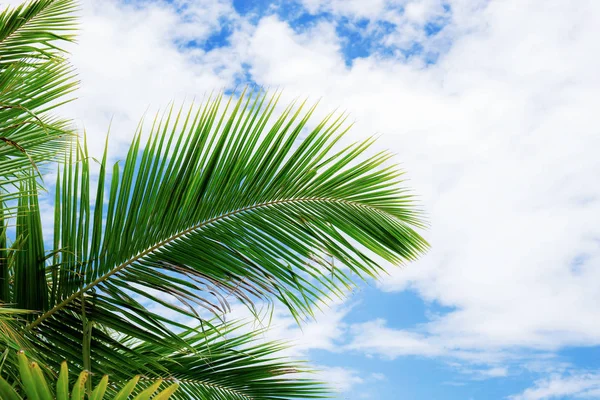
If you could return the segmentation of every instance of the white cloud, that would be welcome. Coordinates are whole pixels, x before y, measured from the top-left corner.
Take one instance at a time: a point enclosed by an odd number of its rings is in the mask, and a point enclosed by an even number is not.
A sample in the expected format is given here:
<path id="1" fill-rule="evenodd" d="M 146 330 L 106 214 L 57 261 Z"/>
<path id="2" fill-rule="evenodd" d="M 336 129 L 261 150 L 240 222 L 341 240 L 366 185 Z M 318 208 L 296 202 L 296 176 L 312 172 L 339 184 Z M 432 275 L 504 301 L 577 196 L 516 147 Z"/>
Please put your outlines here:
<path id="1" fill-rule="evenodd" d="M 353 325 L 351 329 L 352 331 L 353 340 L 347 347 L 348 349 L 363 351 L 368 354 L 377 354 L 385 358 L 394 359 L 400 356 L 411 355 L 437 356 L 444 354 L 444 349 L 438 345 L 426 340 L 421 334 L 407 331 L 390 329 L 385 326 L 385 321 L 381 320 L 374 320 L 376 321 Z"/>
<path id="2" fill-rule="evenodd" d="M 268 76 L 268 80 L 263 82 L 261 78 L 258 83 L 263 83 L 271 87 L 288 86 L 290 82 L 300 82 L 313 79 L 312 77 L 324 74 L 334 77 L 343 73 L 345 67 L 343 60 L 339 54 L 340 50 L 339 40 L 336 35 L 334 25 L 328 22 L 321 22 L 303 34 L 295 34 L 291 27 L 274 16 L 262 18 L 255 28 L 240 35 L 234 39 L 235 48 L 244 53 L 244 58 L 250 60 L 250 71 L 254 77 Z M 262 57 L 267 53 L 272 54 L 267 57 Z"/>
<path id="3" fill-rule="evenodd" d="M 276 305 L 274 310 L 267 309 L 259 310 L 259 320 L 255 319 L 246 306 L 239 304 L 232 307 L 232 312 L 226 315 L 227 320 L 245 320 L 253 322 L 248 328 L 268 328 L 262 335 L 262 339 L 266 341 L 284 341 L 292 346 L 285 351 L 285 354 L 294 357 L 305 357 L 310 350 L 324 350 L 334 352 L 339 350 L 340 343 L 346 336 L 348 325 L 343 321 L 353 306 L 340 300 L 321 305 L 322 311 L 315 313 L 315 319 L 308 319 L 300 326 L 287 309 L 280 305 Z"/>
<path id="4" fill-rule="evenodd" d="M 317 366 L 316 369 L 318 370 L 316 378 L 329 383 L 334 390 L 341 393 L 350 391 L 356 386 L 364 383 L 365 381 L 360 377 L 358 372 L 354 370 L 340 367 L 333 367 Z"/>
<path id="5" fill-rule="evenodd" d="M 385 320 L 378 319 L 373 321 L 350 325 L 348 336 L 349 340 L 343 344 L 342 348 L 347 351 L 361 352 L 370 357 L 376 356 L 386 360 L 394 360 L 400 357 L 423 357 L 439 359 L 452 369 L 467 376 L 471 380 L 479 380 L 509 376 L 509 366 L 520 372 L 524 370 L 533 371 L 536 363 L 546 362 L 545 366 L 554 372 L 558 365 L 552 358 L 552 354 L 522 351 L 527 349 L 496 349 L 492 347 L 476 347 L 462 344 L 441 336 L 434 336 L 422 330 L 394 329 L 387 326 Z M 536 372 L 541 372 L 539 367 Z"/>
<path id="6" fill-rule="evenodd" d="M 485 377 L 504 377 L 508 375 L 508 371 L 506 368 L 502 367 L 494 367 L 496 368 L 492 368 L 485 370 L 480 371 L 481 375 Z"/>
<path id="7" fill-rule="evenodd" d="M 510 374 L 508 368 L 499 366 L 488 368 L 475 369 L 470 367 L 465 368 L 464 366 L 458 364 L 457 368 L 461 373 L 469 375 L 471 379 L 476 380 L 480 380 L 492 378 L 501 378 L 506 377 Z"/>
<path id="8" fill-rule="evenodd" d="M 241 71 L 241 65 L 235 53 L 216 49 L 207 52 L 198 48 L 187 48 L 179 45 L 195 39 L 200 43 L 212 33 L 219 29 L 223 18 L 235 25 L 236 14 L 232 12 L 231 2 L 217 0 L 178 0 L 174 4 L 163 1 L 142 1 L 126 4 L 116 0 L 83 0 L 82 5 L 82 28 L 77 45 L 72 47 L 72 61 L 82 82 L 77 101 L 66 106 L 64 113 L 75 118 L 79 125 L 87 128 L 91 151 L 95 154 L 100 153 L 109 124 L 112 118 L 111 140 L 112 154 L 121 153 L 125 143 L 132 138 L 137 124 L 146 111 L 150 120 L 158 109 L 164 110 L 171 101 L 180 102 L 184 99 L 199 98 L 232 85 L 236 75 Z"/>
<path id="9" fill-rule="evenodd" d="M 387 379 L 385 375 L 382 373 L 373 373 L 370 375 L 373 380 L 378 381 L 384 381 Z"/>
<path id="10" fill-rule="evenodd" d="M 322 110 L 339 106 L 358 120 L 352 132 L 354 138 L 381 132 L 380 146 L 395 150 L 430 215 L 432 228 L 425 234 L 434 247 L 420 262 L 395 271 L 381 283 L 382 290 L 395 291 L 412 288 L 424 298 L 454 309 L 419 328 L 419 334 L 406 330 L 391 346 L 390 353 L 436 355 L 451 351 L 493 354 L 522 349 L 550 352 L 566 345 L 600 345 L 600 326 L 595 305 L 600 299 L 596 286 L 600 273 L 596 266 L 600 258 L 600 187 L 594 183 L 600 171 L 600 162 L 594 150 L 600 145 L 596 120 L 595 98 L 600 86 L 597 76 L 600 59 L 592 49 L 599 31 L 592 16 L 600 12 L 600 3 L 549 1 L 542 8 L 537 1 L 490 2 L 484 9 L 478 2 L 452 1 L 453 21 L 449 31 L 457 33 L 451 47 L 436 65 L 425 67 L 416 60 L 406 63 L 379 55 L 356 61 L 351 67 L 344 66 L 338 38 L 311 30 L 298 34 L 276 17 L 265 18 L 243 43 L 254 80 L 264 85 L 285 87 L 288 97 L 305 94 L 323 97 Z"/>
<path id="11" fill-rule="evenodd" d="M 579 374 L 564 376 L 555 375 L 548 378 L 536 381 L 533 387 L 527 389 L 518 395 L 510 396 L 509 399 L 514 400 L 538 400 L 570 398 L 575 399 L 595 399 L 600 398 L 600 374 L 596 373 L 581 373 Z"/>

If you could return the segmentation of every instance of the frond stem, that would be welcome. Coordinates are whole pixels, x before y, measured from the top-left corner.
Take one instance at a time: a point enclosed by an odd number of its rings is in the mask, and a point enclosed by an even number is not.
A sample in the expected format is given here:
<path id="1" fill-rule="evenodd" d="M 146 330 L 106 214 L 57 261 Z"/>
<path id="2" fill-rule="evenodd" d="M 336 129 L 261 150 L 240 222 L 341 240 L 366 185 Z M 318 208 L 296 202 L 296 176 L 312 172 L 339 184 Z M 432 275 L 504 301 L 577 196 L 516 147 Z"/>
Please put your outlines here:
<path id="1" fill-rule="evenodd" d="M 305 197 L 303 198 L 296 198 L 277 200 L 261 203 L 241 208 L 212 218 L 195 225 L 156 244 L 116 267 L 109 272 L 98 278 L 78 291 L 71 295 L 35 320 L 26 327 L 30 330 L 33 329 L 87 291 L 93 288 L 128 266 L 158 249 L 181 237 L 214 223 L 220 220 L 237 215 L 241 213 L 275 205 L 306 202 L 340 203 L 350 205 L 377 210 L 379 212 L 388 213 L 378 208 L 362 203 L 350 200 L 325 197 Z"/>

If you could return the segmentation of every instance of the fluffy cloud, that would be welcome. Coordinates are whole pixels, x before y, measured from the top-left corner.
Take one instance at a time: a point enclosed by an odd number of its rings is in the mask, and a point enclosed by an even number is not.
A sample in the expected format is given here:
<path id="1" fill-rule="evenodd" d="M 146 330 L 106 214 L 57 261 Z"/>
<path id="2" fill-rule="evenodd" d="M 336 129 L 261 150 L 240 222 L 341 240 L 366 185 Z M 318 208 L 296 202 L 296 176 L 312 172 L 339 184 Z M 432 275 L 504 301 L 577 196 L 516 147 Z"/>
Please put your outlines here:
<path id="1" fill-rule="evenodd" d="M 329 383 L 334 390 L 338 392 L 349 392 L 356 386 L 364 383 L 365 381 L 359 376 L 357 371 L 340 367 L 330 367 L 318 366 L 318 378 Z"/>
<path id="2" fill-rule="evenodd" d="M 331 27 L 323 26 L 295 33 L 286 22 L 273 17 L 263 19 L 243 43 L 253 79 L 264 85 L 284 87 L 289 97 L 308 93 L 323 97 L 324 108 L 337 106 L 350 111 L 357 121 L 352 133 L 358 137 L 381 132 L 380 146 L 393 149 L 403 163 L 430 216 L 432 251 L 420 262 L 403 269 L 393 269 L 390 276 L 381 283 L 382 290 L 397 291 L 413 287 L 426 301 L 434 301 L 454 309 L 419 328 L 421 333 L 405 332 L 390 342 L 391 352 L 435 354 L 443 349 L 496 352 L 523 348 L 549 352 L 567 345 L 600 345 L 600 326 L 597 315 L 599 269 L 594 268 L 600 255 L 600 189 L 594 183 L 600 168 L 595 149 L 599 147 L 594 100 L 600 85 L 596 72 L 600 62 L 597 52 L 590 52 L 599 31 L 592 17 L 600 11 L 598 2 L 547 2 L 543 8 L 535 1 L 492 2 L 484 8 L 474 2 L 450 2 L 456 18 L 468 27 L 450 26 L 449 31 L 462 32 L 435 65 L 426 66 L 417 59 L 407 62 L 376 54 L 346 66 L 339 50 L 340 38 L 330 35 Z"/>
<path id="3" fill-rule="evenodd" d="M 236 75 L 242 70 L 234 52 L 223 52 L 222 48 L 206 51 L 199 47 L 190 47 L 186 45 L 194 40 L 200 43 L 226 23 L 235 24 L 235 14 L 230 2 L 218 0 L 141 1 L 123 2 L 116 0 L 83 0 L 82 5 L 82 28 L 77 44 L 70 48 L 72 61 L 78 72 L 81 82 L 77 101 L 66 106 L 64 113 L 73 117 L 79 125 L 87 130 L 91 149 L 98 155 L 103 144 L 109 125 L 112 119 L 112 144 L 115 155 L 122 153 L 124 145 L 133 136 L 137 124 L 146 112 L 150 121 L 158 110 L 164 110 L 172 100 L 177 104 L 185 99 L 199 98 L 232 85 Z"/>
<path id="4" fill-rule="evenodd" d="M 270 309 L 258 313 L 258 319 L 243 305 L 237 305 L 232 308 L 232 312 L 226 315 L 227 320 L 246 320 L 252 323 L 249 327 L 261 328 L 268 327 L 262 336 L 265 341 L 284 341 L 292 346 L 286 351 L 287 355 L 295 357 L 305 356 L 311 350 L 338 351 L 342 342 L 346 336 L 348 327 L 344 320 L 353 307 L 341 301 L 322 304 L 322 312 L 316 313 L 316 319 L 308 319 L 300 326 L 287 309 L 277 304 L 272 313 Z"/>
<path id="5" fill-rule="evenodd" d="M 385 326 L 385 321 L 379 319 L 374 321 L 360 324 L 356 324 L 352 326 L 353 341 L 346 347 L 349 349 L 362 351 L 368 354 L 377 354 L 385 358 L 394 359 L 400 356 L 412 355 L 435 356 L 443 355 L 447 352 L 439 345 L 426 340 L 421 334 L 413 332 L 390 329 Z"/>
<path id="6" fill-rule="evenodd" d="M 512 400 L 544 400 L 568 398 L 575 399 L 596 399 L 600 397 L 600 374 L 595 373 L 588 373 L 565 376 L 555 376 L 535 382 L 534 387 L 527 389 L 520 394 L 508 397 Z"/>

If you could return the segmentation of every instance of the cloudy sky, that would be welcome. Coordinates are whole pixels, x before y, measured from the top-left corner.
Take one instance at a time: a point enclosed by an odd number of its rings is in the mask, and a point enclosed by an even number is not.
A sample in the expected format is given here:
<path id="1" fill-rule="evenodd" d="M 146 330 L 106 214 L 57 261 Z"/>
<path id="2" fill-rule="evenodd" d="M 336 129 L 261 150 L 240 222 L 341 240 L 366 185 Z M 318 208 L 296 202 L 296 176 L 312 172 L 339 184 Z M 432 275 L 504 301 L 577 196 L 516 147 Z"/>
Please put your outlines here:
<path id="1" fill-rule="evenodd" d="M 271 336 L 295 341 L 295 355 L 310 359 L 339 390 L 339 399 L 509 399 L 516 400 L 600 398 L 600 152 L 599 117 L 600 69 L 600 0 L 583 0 L 83 0 L 82 5 L 82 32 L 72 57 L 81 79 L 80 99 L 62 110 L 86 129 L 93 152 L 99 150 L 112 117 L 112 155 L 118 159 L 142 115 L 165 107 L 171 100 L 180 101 L 249 83 L 284 91 L 284 98 L 320 99 L 320 115 L 337 108 L 348 111 L 356 123 L 349 135 L 358 139 L 377 134 L 379 148 L 392 148 L 428 214 L 432 226 L 425 234 L 433 248 L 420 262 L 399 269 L 391 268 L 389 278 L 363 285 L 344 302 L 333 304 L 301 331 L 284 311 L 276 315 Z"/>

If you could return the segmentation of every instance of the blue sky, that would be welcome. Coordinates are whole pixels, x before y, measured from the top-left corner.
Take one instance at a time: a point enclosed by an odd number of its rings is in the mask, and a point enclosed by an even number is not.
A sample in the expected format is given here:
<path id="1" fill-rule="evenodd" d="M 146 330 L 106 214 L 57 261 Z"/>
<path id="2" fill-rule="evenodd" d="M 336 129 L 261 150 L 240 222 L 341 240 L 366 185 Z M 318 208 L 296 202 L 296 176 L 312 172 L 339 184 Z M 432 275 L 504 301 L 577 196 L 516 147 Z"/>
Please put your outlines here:
<path id="1" fill-rule="evenodd" d="M 82 81 L 79 99 L 65 108 L 87 131 L 92 152 L 102 148 L 108 123 L 112 119 L 111 158 L 120 159 L 140 117 L 168 104 L 247 84 L 283 89 L 283 103 L 298 97 L 321 100 L 315 119 L 334 109 L 347 110 L 355 124 L 347 140 L 378 135 L 377 149 L 390 149 L 407 172 L 408 184 L 419 196 L 432 226 L 424 233 L 433 249 L 418 262 L 399 268 L 389 266 L 389 276 L 361 286 L 344 301 L 334 303 L 300 331 L 283 309 L 276 313 L 270 338 L 291 340 L 298 345 L 291 355 L 311 360 L 340 391 L 339 399 L 503 399 L 522 400 L 600 398 L 600 322 L 597 305 L 600 301 L 600 186 L 595 184 L 600 171 L 597 105 L 599 56 L 595 53 L 600 2 L 549 0 L 299 0 L 293 1 L 195 0 L 83 0 L 83 27 L 79 43 L 71 52 Z"/>

